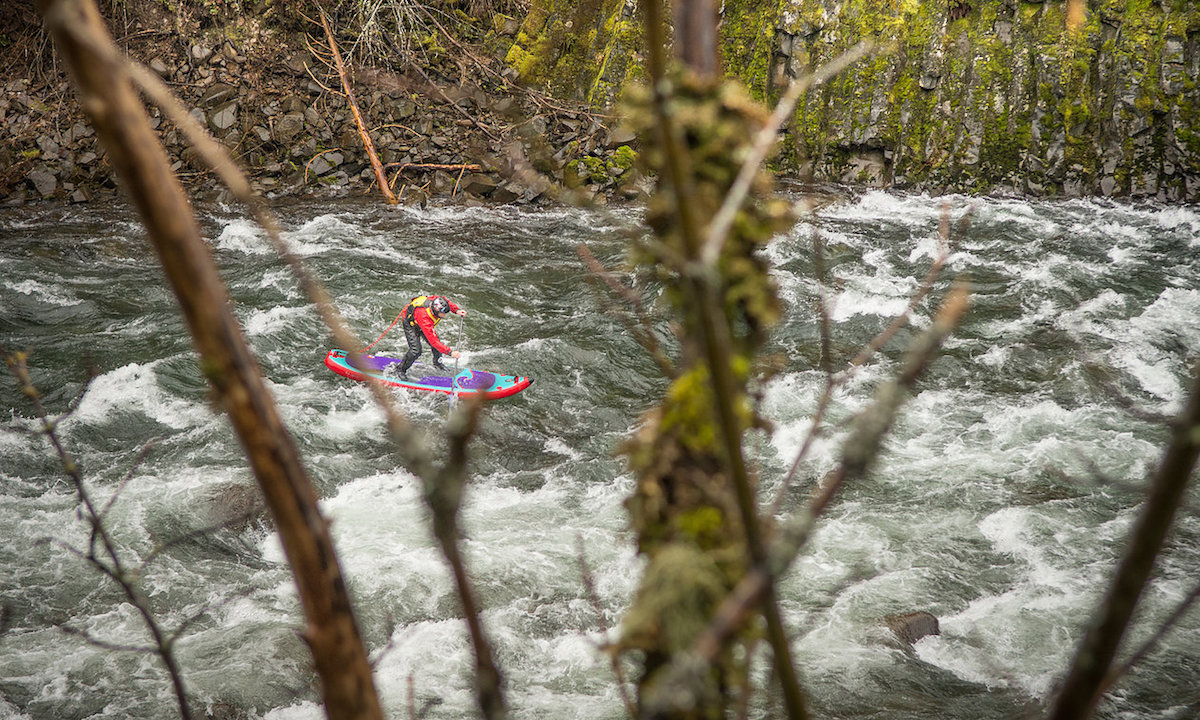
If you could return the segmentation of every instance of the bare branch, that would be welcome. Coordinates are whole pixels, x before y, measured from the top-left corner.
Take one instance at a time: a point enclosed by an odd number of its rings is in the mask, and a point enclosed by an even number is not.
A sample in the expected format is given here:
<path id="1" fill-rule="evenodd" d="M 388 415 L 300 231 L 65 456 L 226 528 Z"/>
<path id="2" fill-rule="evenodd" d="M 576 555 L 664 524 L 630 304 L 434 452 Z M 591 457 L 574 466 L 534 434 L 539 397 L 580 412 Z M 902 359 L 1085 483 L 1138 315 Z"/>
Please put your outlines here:
<path id="1" fill-rule="evenodd" d="M 132 465 L 123 477 L 112 494 L 99 513 L 98 519 L 103 520 L 114 504 L 124 489 L 131 481 L 137 470 L 145 460 L 153 449 L 158 445 L 162 438 L 154 438 L 145 443 L 134 460 Z"/>
<path id="2" fill-rule="evenodd" d="M 1200 585 L 1196 585 L 1169 616 L 1143 644 L 1121 666 L 1111 670 L 1096 691 L 1097 698 L 1106 693 L 1123 677 L 1128 674 L 1133 667 L 1139 663 L 1154 650 L 1174 627 L 1187 613 L 1200 597 Z"/>
<path id="3" fill-rule="evenodd" d="M 640 297 L 629 288 L 618 281 L 611 272 L 604 268 L 585 243 L 577 246 L 578 253 L 591 273 L 591 277 L 599 279 L 633 311 L 637 324 L 632 323 L 625 315 L 610 307 L 609 312 L 622 320 L 630 332 L 655 361 L 666 376 L 671 379 L 677 376 L 678 370 L 659 344 L 653 328 Z"/>
<path id="4" fill-rule="evenodd" d="M 85 630 L 65 625 L 58 625 L 59 629 L 66 634 L 82 638 L 86 643 L 105 650 L 124 652 L 131 652 L 145 654 L 152 654 L 158 651 L 157 647 L 149 645 L 138 645 L 109 642 L 95 637 Z"/>
<path id="5" fill-rule="evenodd" d="M 576 534 L 576 554 L 581 570 L 581 579 L 588 597 L 593 607 L 602 635 L 608 636 L 610 629 L 605 621 L 603 609 L 597 592 L 593 574 L 587 560 L 582 535 Z M 619 655 L 606 646 L 601 648 L 609 658 L 620 695 L 627 714 L 631 718 L 637 717 L 637 712 L 633 701 L 629 694 L 624 673 L 621 667 Z"/>
<path id="6" fill-rule="evenodd" d="M 967 230 L 973 209 L 969 208 L 952 230 L 949 205 L 944 205 L 939 225 L 939 253 L 903 312 L 878 334 L 849 362 L 847 367 L 835 376 L 826 369 L 827 379 L 813 416 L 813 421 L 802 445 L 783 480 L 772 506 L 772 514 L 777 513 L 782 504 L 801 463 L 814 443 L 837 388 L 849 381 L 855 371 L 864 365 L 881 349 L 907 324 L 912 313 L 932 289 L 940 275 L 956 241 Z M 826 304 L 822 299 L 821 307 L 823 356 L 828 342 L 828 312 Z M 819 267 L 823 267 L 823 245 L 814 237 L 814 257 Z M 825 282 L 821 281 L 820 292 L 823 299 Z"/>
<path id="7" fill-rule="evenodd" d="M 676 691 L 687 687 L 691 676 L 712 662 L 726 642 L 743 626 L 753 609 L 763 602 L 772 585 L 772 578 L 780 576 L 790 565 L 806 542 L 815 522 L 841 486 L 849 479 L 861 477 L 868 471 L 907 391 L 911 389 L 927 365 L 933 359 L 944 340 L 960 321 L 968 306 L 968 296 L 965 287 L 955 287 L 947 298 L 929 330 L 915 340 L 909 349 L 907 362 L 893 381 L 881 387 L 872 406 L 859 415 L 854 430 L 844 446 L 841 467 L 823 490 L 813 497 L 807 511 L 783 526 L 766 564 L 752 568 L 719 607 L 710 625 L 697 639 L 690 652 L 673 659 L 671 674 L 662 684 L 661 694 L 665 697 Z"/>
<path id="8" fill-rule="evenodd" d="M 1150 576 L 1189 482 L 1200 451 L 1200 373 L 1194 378 L 1186 406 L 1172 427 L 1172 437 L 1152 480 L 1148 495 L 1130 535 L 1129 543 L 1093 620 L 1077 649 L 1072 665 L 1056 699 L 1051 716 L 1052 720 L 1081 720 L 1089 716 L 1104 689 L 1110 666 Z"/>
<path id="9" fill-rule="evenodd" d="M 346 98 L 352 112 L 358 131 L 381 191 L 387 203 L 395 206 L 398 201 L 392 192 L 360 111 L 326 14 L 322 9 L 320 17 Z"/>
<path id="10" fill-rule="evenodd" d="M 327 526 L 296 448 L 261 377 L 261 372 L 229 305 L 227 294 L 210 252 L 201 236 L 195 216 L 131 86 L 127 65 L 115 49 L 94 5 L 88 0 L 39 0 L 46 24 L 70 70 L 81 103 L 122 182 L 142 216 L 150 240 L 175 293 L 201 358 L 201 365 L 245 449 L 247 457 L 268 502 L 290 564 L 310 630 L 308 637 L 330 718 L 379 718 L 382 714 L 370 669 Z"/>

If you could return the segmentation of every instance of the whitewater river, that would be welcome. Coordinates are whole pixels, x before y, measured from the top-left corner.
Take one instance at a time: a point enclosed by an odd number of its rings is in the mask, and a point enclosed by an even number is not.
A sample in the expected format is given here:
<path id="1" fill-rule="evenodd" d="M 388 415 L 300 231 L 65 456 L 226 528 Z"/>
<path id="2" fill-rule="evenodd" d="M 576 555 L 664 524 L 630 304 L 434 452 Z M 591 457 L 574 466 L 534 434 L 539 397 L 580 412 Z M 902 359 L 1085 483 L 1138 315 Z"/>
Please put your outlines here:
<path id="1" fill-rule="evenodd" d="M 973 310 L 905 408 L 872 476 L 842 492 L 779 592 L 815 717 L 903 720 L 1006 719 L 1038 714 L 1060 678 L 1119 553 L 1167 434 L 1159 424 L 1123 408 L 1174 413 L 1200 352 L 1200 210 L 1082 201 L 1054 203 L 871 194 L 836 201 L 768 247 L 787 311 L 770 347 L 784 366 L 762 389 L 773 429 L 747 441 L 771 495 L 808 431 L 821 384 L 811 250 L 814 227 L 829 247 L 834 352 L 843 361 L 904 308 L 935 256 L 943 201 L 955 220 L 974 210 L 932 300 L 957 276 L 975 287 Z M 620 263 L 637 211 L 387 208 L 372 200 L 279 205 L 288 240 L 328 288 L 364 345 L 382 333 L 408 298 L 424 291 L 444 293 L 470 311 L 439 326 L 471 366 L 532 376 L 531 389 L 490 405 L 472 449 L 472 473 L 464 511 L 465 551 L 506 681 L 513 717 L 530 720 L 618 719 L 624 714 L 615 681 L 596 644 L 617 625 L 640 573 L 622 503 L 633 482 L 616 450 L 666 384 L 588 284 L 575 247 L 583 241 L 610 267 Z M 101 502 L 128 478 L 108 517 L 130 562 L 245 505 L 253 482 L 226 420 L 214 412 L 185 330 L 134 214 L 120 207 L 53 207 L 0 210 L 0 345 L 31 351 L 32 374 L 53 413 L 64 412 L 92 367 L 98 374 L 60 432 Z M 408 718 L 410 703 L 427 718 L 475 718 L 469 650 L 448 571 L 429 534 L 416 480 L 401 468 L 366 389 L 322 366 L 331 339 L 261 232 L 234 209 L 210 206 L 199 213 L 244 328 L 323 500 L 389 718 Z M 63 626 L 121 646 L 146 642 L 140 619 L 116 589 L 69 551 L 87 543 L 75 496 L 46 442 L 0 431 L 0 717 L 38 720 L 168 718 L 177 713 L 168 682 L 154 656 L 97 648 Z M 146 568 L 141 582 L 168 628 L 208 607 L 178 643 L 178 656 L 199 716 L 312 720 L 322 717 L 299 630 L 303 623 L 276 535 L 261 519 L 171 545 Z M 1200 616 L 1187 615 L 1098 712 L 1101 718 L 1192 718 L 1200 714 Z M 1200 565 L 1200 523 L 1190 509 L 1181 516 L 1131 637 L 1139 644 L 1195 586 Z M 875 386 L 897 368 L 909 332 L 904 332 L 839 393 L 830 418 L 839 424 L 867 402 Z M 792 509 L 837 462 L 841 424 L 817 444 L 788 498 Z M 919 609 L 938 616 L 942 632 L 907 649 L 894 640 L 881 618 Z M 437 436 L 448 414 L 446 397 L 397 391 L 398 407 Z M 0 425 L 29 427 L 31 412 L 10 375 L 0 375 Z M 579 543 L 595 576 L 599 616 L 580 577 Z M 379 343 L 385 354 L 404 347 L 398 329 Z M 779 716 L 771 704 L 757 704 L 751 717 Z M 914 322 L 924 328 L 934 306 L 926 302 Z"/>

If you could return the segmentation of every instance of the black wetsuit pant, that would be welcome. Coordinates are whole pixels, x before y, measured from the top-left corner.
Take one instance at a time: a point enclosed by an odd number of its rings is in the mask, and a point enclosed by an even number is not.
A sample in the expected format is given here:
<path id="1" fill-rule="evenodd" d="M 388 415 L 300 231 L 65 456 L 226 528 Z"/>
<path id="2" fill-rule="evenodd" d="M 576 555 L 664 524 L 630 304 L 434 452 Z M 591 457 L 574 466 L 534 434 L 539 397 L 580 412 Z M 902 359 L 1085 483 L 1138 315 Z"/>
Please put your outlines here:
<path id="1" fill-rule="evenodd" d="M 408 349 L 401 364 L 400 372 L 405 374 L 421 354 L 423 349 L 422 342 L 424 335 L 420 327 L 411 322 L 412 314 L 412 307 L 406 309 L 403 325 L 405 335 L 408 345 Z M 440 365 L 442 353 L 431 345 L 430 349 L 433 355 L 435 365 Z"/>

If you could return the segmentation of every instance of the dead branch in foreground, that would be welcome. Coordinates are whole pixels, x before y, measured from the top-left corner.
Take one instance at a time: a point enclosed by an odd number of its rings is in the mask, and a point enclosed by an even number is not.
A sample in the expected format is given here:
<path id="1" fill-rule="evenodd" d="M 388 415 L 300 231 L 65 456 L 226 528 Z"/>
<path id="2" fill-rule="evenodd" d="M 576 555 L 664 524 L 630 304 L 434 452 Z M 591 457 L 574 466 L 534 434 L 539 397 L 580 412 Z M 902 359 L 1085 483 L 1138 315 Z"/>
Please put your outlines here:
<path id="1" fill-rule="evenodd" d="M 176 296 L 200 356 L 201 366 L 240 440 L 269 507 L 292 571 L 307 622 L 305 637 L 311 649 L 327 713 L 331 720 L 383 718 L 369 663 L 325 518 L 321 514 L 313 486 L 230 306 L 224 285 L 187 199 L 131 85 L 125 62 L 115 48 L 94 3 L 88 0 L 38 0 L 46 25 L 74 80 L 78 97 L 124 186 L 141 215 L 151 241 Z"/>

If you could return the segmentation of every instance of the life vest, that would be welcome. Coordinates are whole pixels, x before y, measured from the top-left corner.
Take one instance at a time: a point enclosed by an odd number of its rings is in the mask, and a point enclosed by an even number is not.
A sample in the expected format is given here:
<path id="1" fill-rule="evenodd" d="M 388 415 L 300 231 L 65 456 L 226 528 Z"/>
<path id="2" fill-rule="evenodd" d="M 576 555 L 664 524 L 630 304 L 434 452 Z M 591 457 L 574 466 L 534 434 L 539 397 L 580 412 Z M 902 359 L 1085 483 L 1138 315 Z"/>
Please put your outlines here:
<path id="1" fill-rule="evenodd" d="M 412 299 L 409 304 L 406 313 L 408 325 L 417 326 L 415 318 L 415 310 L 418 308 L 426 308 L 435 326 L 439 323 L 442 319 L 430 310 L 433 303 L 434 296 L 421 295 Z"/>

